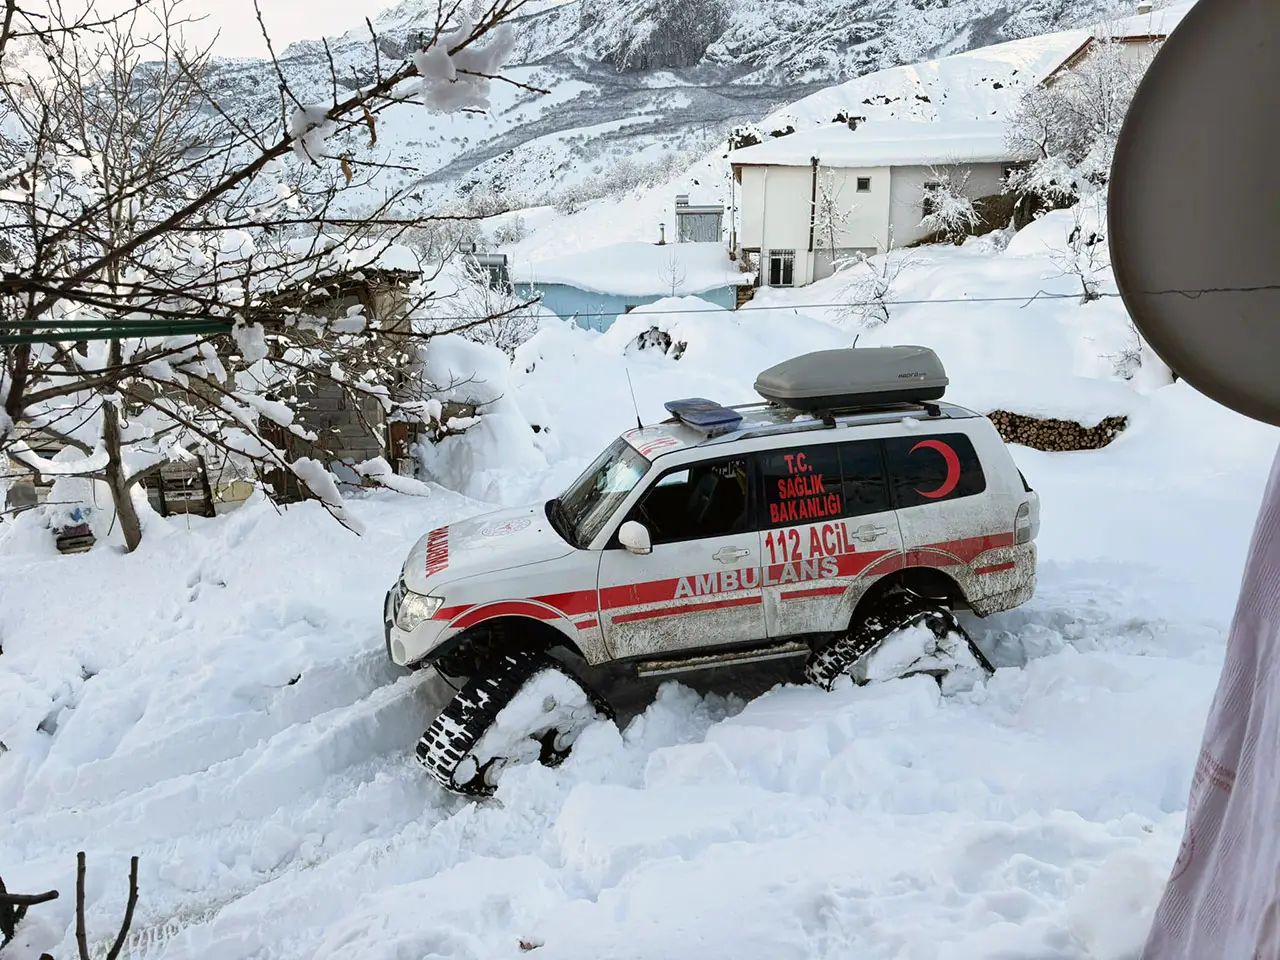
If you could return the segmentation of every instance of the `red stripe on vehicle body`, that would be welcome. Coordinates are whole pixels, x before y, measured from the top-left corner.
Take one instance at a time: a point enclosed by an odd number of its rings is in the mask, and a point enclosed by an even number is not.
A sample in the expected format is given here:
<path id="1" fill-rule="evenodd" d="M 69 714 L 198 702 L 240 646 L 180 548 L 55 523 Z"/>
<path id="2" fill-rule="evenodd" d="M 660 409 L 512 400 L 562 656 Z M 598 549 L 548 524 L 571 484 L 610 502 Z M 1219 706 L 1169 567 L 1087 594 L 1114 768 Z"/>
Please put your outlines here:
<path id="1" fill-rule="evenodd" d="M 846 586 L 835 586 L 783 592 L 780 600 L 787 601 L 841 595 L 847 590 Z"/>
<path id="2" fill-rule="evenodd" d="M 471 608 L 449 624 L 450 629 L 464 629 L 475 625 L 486 620 L 504 616 L 523 616 L 541 620 L 554 620 L 564 617 L 561 612 L 532 601 L 500 601 L 477 606 Z"/>
<path id="3" fill-rule="evenodd" d="M 681 580 L 696 581 L 697 573 L 686 576 L 607 587 L 546 595 L 525 600 L 512 600 L 441 608 L 432 619 L 448 622 L 451 629 L 462 629 L 499 616 L 526 616 L 546 621 L 625 608 L 673 601 Z M 914 566 L 942 567 L 971 564 L 978 556 L 990 550 L 1015 546 L 1015 536 L 1010 532 L 921 545 L 902 551 L 871 551 L 836 554 L 839 578 L 855 578 L 869 573 L 883 575 Z M 760 603 L 761 595 L 730 597 L 689 605 L 664 607 L 612 617 L 615 624 Z M 789 590 L 781 594 L 783 601 L 834 595 L 845 592 L 845 586 Z M 786 568 L 806 563 L 820 563 L 821 557 L 764 567 L 768 587 L 784 586 L 805 581 L 777 582 Z M 976 575 L 987 575 L 1015 568 L 1011 562 L 977 568 Z M 600 624 L 585 620 L 577 629 L 587 629 Z"/>
<path id="4" fill-rule="evenodd" d="M 696 574 L 685 578 L 674 578 L 601 588 L 599 592 L 600 608 L 607 610 L 622 607 L 669 601 L 673 599 L 681 579 L 695 580 Z"/>
<path id="5" fill-rule="evenodd" d="M 598 625 L 598 621 L 594 619 L 579 621 L 576 625 L 579 630 L 584 630 L 596 628 Z"/>
<path id="6" fill-rule="evenodd" d="M 540 596 L 532 598 L 535 602 L 543 603 L 555 609 L 570 617 L 590 613 L 595 613 L 597 609 L 597 591 L 593 590 L 578 591 L 549 595 Z"/>
<path id="7" fill-rule="evenodd" d="M 443 607 L 436 612 L 431 619 L 437 621 L 450 621 L 457 616 L 469 609 L 471 605 L 459 605 L 451 607 Z"/>
<path id="8" fill-rule="evenodd" d="M 614 625 L 652 619 L 758 604 L 762 603 L 762 597 L 757 595 L 719 600 L 680 606 L 666 607 L 645 611 L 616 615 L 611 618 Z"/>
<path id="9" fill-rule="evenodd" d="M 1016 563 L 1011 561 L 1008 562 L 982 567 L 975 570 L 975 574 L 980 575 L 985 575 L 997 573 L 1015 569 Z"/>

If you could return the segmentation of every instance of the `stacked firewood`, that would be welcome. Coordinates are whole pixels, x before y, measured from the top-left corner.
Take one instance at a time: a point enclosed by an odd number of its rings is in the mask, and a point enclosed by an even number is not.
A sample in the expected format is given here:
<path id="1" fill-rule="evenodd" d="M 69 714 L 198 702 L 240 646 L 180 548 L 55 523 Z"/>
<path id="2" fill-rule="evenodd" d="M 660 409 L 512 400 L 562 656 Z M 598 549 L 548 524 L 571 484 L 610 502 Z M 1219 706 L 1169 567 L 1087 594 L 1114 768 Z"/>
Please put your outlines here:
<path id="1" fill-rule="evenodd" d="M 1086 427 L 1074 421 L 1058 419 L 1045 419 L 999 410 L 987 414 L 1006 443 L 1014 443 L 1046 451 L 1057 452 L 1096 449 L 1107 445 L 1129 424 L 1126 416 L 1109 416 L 1095 426 Z"/>

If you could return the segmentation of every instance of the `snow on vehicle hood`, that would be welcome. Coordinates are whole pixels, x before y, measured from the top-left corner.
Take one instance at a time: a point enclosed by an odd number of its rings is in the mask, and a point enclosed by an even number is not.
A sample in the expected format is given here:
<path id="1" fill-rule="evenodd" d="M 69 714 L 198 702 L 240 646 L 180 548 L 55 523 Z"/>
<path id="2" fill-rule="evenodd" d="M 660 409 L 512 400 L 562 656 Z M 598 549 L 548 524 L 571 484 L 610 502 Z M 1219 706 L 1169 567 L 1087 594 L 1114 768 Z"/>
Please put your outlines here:
<path id="1" fill-rule="evenodd" d="M 547 518 L 543 503 L 493 512 L 430 531 L 415 543 L 403 568 L 404 584 L 413 592 L 429 594 L 452 582 L 471 577 L 558 558 L 571 553 L 574 549 L 555 532 Z"/>

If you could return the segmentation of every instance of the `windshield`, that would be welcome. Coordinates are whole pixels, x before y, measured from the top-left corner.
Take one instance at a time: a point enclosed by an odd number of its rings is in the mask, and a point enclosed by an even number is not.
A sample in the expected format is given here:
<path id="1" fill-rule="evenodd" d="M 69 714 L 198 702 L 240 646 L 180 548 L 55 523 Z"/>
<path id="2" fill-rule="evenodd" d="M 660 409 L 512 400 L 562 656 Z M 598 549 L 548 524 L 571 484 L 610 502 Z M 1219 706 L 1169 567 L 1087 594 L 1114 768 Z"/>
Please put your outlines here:
<path id="1" fill-rule="evenodd" d="M 620 437 L 603 452 L 565 492 L 559 499 L 565 521 L 570 529 L 571 541 L 580 548 L 586 548 L 598 534 L 623 501 L 649 469 L 650 462 Z"/>

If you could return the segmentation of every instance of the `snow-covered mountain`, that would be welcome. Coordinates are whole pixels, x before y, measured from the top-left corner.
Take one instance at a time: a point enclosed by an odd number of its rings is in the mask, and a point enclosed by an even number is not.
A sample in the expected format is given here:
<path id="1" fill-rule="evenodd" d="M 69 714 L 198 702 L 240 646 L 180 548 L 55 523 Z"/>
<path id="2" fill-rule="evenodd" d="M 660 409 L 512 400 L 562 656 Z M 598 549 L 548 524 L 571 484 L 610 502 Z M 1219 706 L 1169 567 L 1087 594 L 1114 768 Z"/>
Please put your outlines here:
<path id="1" fill-rule="evenodd" d="M 386 161 L 407 168 L 379 186 L 411 186 L 423 205 L 495 193 L 508 205 L 527 206 L 553 201 L 584 179 L 609 179 L 622 162 L 625 177 L 659 183 L 721 142 L 734 125 L 753 121 L 809 93 L 875 71 L 952 54 L 1000 41 L 1086 24 L 1131 7 L 1127 0 L 770 0 L 548 0 L 526 6 L 514 23 L 519 38 L 509 74 L 550 93 L 536 94 L 501 85 L 489 115 L 429 116 L 410 107 L 389 114 L 382 140 Z M 279 94 L 274 73 L 264 61 L 237 60 L 218 63 L 212 83 L 223 104 L 261 117 L 279 113 Z M 320 103 L 330 98 L 333 79 L 323 41 L 295 42 L 282 52 L 282 66 L 298 97 Z M 411 49 L 422 26 L 435 20 L 435 7 L 426 0 L 405 0 L 372 21 L 383 62 L 400 58 Z M 375 66 L 367 28 L 329 40 L 339 85 L 368 80 Z"/>

